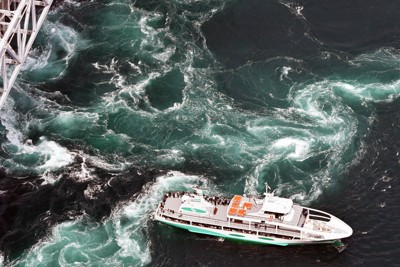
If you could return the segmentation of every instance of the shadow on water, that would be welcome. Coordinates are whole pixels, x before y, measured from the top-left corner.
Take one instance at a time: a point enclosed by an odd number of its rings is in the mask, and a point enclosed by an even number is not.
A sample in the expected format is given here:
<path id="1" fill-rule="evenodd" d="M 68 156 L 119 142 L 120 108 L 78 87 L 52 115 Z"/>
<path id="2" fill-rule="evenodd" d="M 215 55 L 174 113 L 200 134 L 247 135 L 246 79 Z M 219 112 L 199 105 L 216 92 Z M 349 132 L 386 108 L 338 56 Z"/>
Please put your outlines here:
<path id="1" fill-rule="evenodd" d="M 280 247 L 246 243 L 191 233 L 185 230 L 175 228 L 158 223 L 151 222 L 150 225 L 152 235 L 151 237 L 153 263 L 150 266 L 267 266 L 285 266 L 289 264 L 292 266 L 298 266 L 325 265 L 342 256 L 346 251 L 339 253 L 332 245 L 316 245 L 298 246 Z"/>

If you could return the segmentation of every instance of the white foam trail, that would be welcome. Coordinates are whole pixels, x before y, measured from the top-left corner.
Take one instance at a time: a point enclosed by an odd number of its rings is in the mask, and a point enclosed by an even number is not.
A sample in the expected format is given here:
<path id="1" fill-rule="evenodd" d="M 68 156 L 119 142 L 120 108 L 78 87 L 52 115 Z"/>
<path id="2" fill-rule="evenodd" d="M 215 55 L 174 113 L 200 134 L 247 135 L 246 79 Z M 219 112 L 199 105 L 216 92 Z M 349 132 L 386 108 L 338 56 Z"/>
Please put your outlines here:
<path id="1" fill-rule="evenodd" d="M 153 26 L 154 21 L 162 20 L 165 14 L 154 12 L 149 12 L 145 10 L 132 8 L 130 7 L 132 12 L 140 15 L 135 23 L 134 27 L 138 27 L 143 35 L 138 42 L 141 48 L 139 52 L 139 58 L 143 58 L 143 62 L 139 60 L 138 64 L 134 64 L 133 69 L 140 68 L 138 80 L 135 84 L 128 84 L 125 78 L 116 69 L 110 82 L 116 86 L 119 90 L 103 95 L 103 99 L 106 103 L 107 107 L 116 108 L 124 106 L 134 112 L 148 112 L 151 117 L 151 113 L 163 113 L 174 112 L 178 110 L 183 109 L 188 98 L 187 90 L 183 90 L 183 99 L 182 103 L 175 103 L 173 106 L 161 111 L 151 106 L 145 90 L 149 83 L 156 78 L 164 75 L 173 69 L 178 67 L 184 77 L 186 88 L 192 88 L 192 81 L 204 77 L 204 70 L 191 67 L 194 61 L 198 56 L 202 56 L 203 50 L 195 45 L 190 47 L 190 52 L 183 58 L 181 62 L 175 62 L 170 60 L 171 56 L 175 54 L 177 49 L 181 45 L 181 40 L 173 32 L 169 27 L 168 18 L 165 27 L 158 28 Z M 157 67 L 153 68 L 152 72 L 146 74 L 149 60 L 152 64 L 156 63 Z M 206 84 L 202 86 L 196 86 L 196 90 L 201 90 L 205 91 L 210 86 Z M 141 110 L 138 105 L 146 102 L 146 111 Z M 200 20 L 207 20 L 216 10 L 212 10 L 212 12 Z M 166 35 L 173 43 L 171 44 L 165 44 Z M 200 24 L 195 25 L 201 35 Z M 98 65 L 94 66 L 98 69 L 102 67 Z M 205 41 L 204 46 L 206 47 Z"/>
<path id="2" fill-rule="evenodd" d="M 108 107 L 119 107 L 122 105 L 133 111 L 137 110 L 140 103 L 145 102 L 149 108 L 151 112 L 157 113 L 161 111 L 151 107 L 145 89 L 151 81 L 163 75 L 168 72 L 173 68 L 173 64 L 169 60 L 172 55 L 176 53 L 176 45 L 165 46 L 165 35 L 169 33 L 168 27 L 156 29 L 150 25 L 152 21 L 161 19 L 163 14 L 155 12 L 147 12 L 143 10 L 134 10 L 140 15 L 137 24 L 143 34 L 140 39 L 141 56 L 145 58 L 151 57 L 159 61 L 160 68 L 155 68 L 151 73 L 145 73 L 141 67 L 147 66 L 146 62 L 139 61 L 138 64 L 129 63 L 133 70 L 137 71 L 140 76 L 139 81 L 134 84 L 127 83 L 125 76 L 120 74 L 116 66 L 118 62 L 113 59 L 109 67 L 98 63 L 94 64 L 94 68 L 113 75 L 109 83 L 115 85 L 118 90 L 104 95 L 102 98 Z M 180 108 L 182 104 L 178 103 L 165 111 L 169 112 Z M 131 105 L 133 101 L 134 106 Z"/>
<path id="3" fill-rule="evenodd" d="M 74 6 L 77 7 L 81 6 L 82 3 L 79 1 L 69 0 L 65 0 L 63 1 L 65 4 L 69 4 Z"/>
<path id="4" fill-rule="evenodd" d="M 168 46 L 163 52 L 156 54 L 153 55 L 153 57 L 163 62 L 167 62 L 175 52 L 176 51 L 176 47 L 174 46 Z"/>
<path id="5" fill-rule="evenodd" d="M 353 84 L 346 82 L 336 82 L 332 84 L 333 89 L 344 93 L 343 97 L 347 97 L 361 101 L 376 102 L 390 102 L 394 99 L 398 97 L 400 93 L 400 80 L 398 80 L 388 83 L 373 83 L 365 84 L 357 83 Z"/>
<path id="6" fill-rule="evenodd" d="M 1 144 L 6 151 L 12 151 L 13 157 L 25 158 L 30 156 L 37 159 L 33 167 L 22 165 L 25 163 L 18 163 L 18 165 L 25 169 L 39 173 L 45 173 L 46 171 L 55 170 L 69 164 L 73 161 L 73 156 L 67 149 L 61 146 L 54 141 L 48 140 L 44 137 L 40 137 L 39 142 L 33 146 L 31 140 L 23 141 L 23 134 L 19 128 L 21 127 L 15 117 L 15 113 L 11 114 L 8 109 L 5 109 L 2 118 L 2 123 L 5 127 L 7 131 L 6 135 L 8 142 Z M 13 159 L 4 161 L 12 163 Z M 33 164 L 29 161 L 29 165 Z"/>
<path id="7" fill-rule="evenodd" d="M 150 82 L 163 74 L 159 72 L 152 72 L 147 75 L 144 79 L 140 81 L 135 84 L 126 84 L 126 78 L 118 72 L 115 68 L 112 63 L 110 67 L 99 65 L 93 65 L 99 69 L 105 69 L 106 73 L 108 72 L 113 74 L 114 76 L 110 79 L 109 83 L 115 85 L 119 90 L 108 93 L 102 96 L 103 101 L 107 104 L 105 106 L 118 108 L 122 106 L 121 105 L 133 111 L 138 108 L 137 107 L 142 99 L 143 100 L 148 103 L 148 100 L 145 94 L 146 93 L 145 89 Z M 132 100 L 135 105 L 136 106 L 132 106 Z M 153 109 L 154 113 L 158 110 Z"/>
<path id="8" fill-rule="evenodd" d="M 174 190 L 187 190 L 200 181 L 207 182 L 203 178 L 196 176 L 190 176 L 177 172 L 169 172 L 168 174 L 158 178 L 154 184 L 148 184 L 142 191 L 134 202 L 124 207 L 113 220 L 115 225 L 117 242 L 121 248 L 121 255 L 131 255 L 134 250 L 141 261 L 141 265 L 147 265 L 151 260 L 149 242 L 142 242 L 146 237 L 141 235 L 141 232 L 138 228 L 146 227 L 149 216 L 149 211 L 154 211 L 156 207 L 162 198 L 163 194 L 168 191 Z M 127 226 L 121 226 L 121 216 L 127 218 L 132 222 Z M 140 246 L 146 243 L 146 248 Z"/>
<path id="9" fill-rule="evenodd" d="M 22 71 L 28 71 L 37 69 L 41 69 L 48 65 L 49 63 L 49 59 L 51 55 L 52 45 L 51 43 L 47 43 L 42 51 L 36 48 L 32 49 L 29 54 L 25 61 L 21 70 Z"/>
<path id="10" fill-rule="evenodd" d="M 169 172 L 168 174 L 158 177 L 154 183 L 147 184 L 137 195 L 134 201 L 122 203 L 115 209 L 110 218 L 99 224 L 85 224 L 79 221 L 62 223 L 54 227 L 51 235 L 34 246 L 23 258 L 12 262 L 9 266 L 29 266 L 41 264 L 48 266 L 53 265 L 55 262 L 62 266 L 73 265 L 82 265 L 89 264 L 93 266 L 99 265 L 106 266 L 120 266 L 124 265 L 137 266 L 146 266 L 151 262 L 150 243 L 149 237 L 146 233 L 148 220 L 166 191 L 187 190 L 196 184 L 201 183 L 207 186 L 208 181 L 202 177 L 186 175 L 178 172 Z"/>
<path id="11" fill-rule="evenodd" d="M 42 174 L 41 179 L 43 179 L 43 181 L 41 185 L 49 184 L 53 184 L 61 178 L 60 176 L 58 177 L 54 175 L 51 171 L 46 171 Z"/>
<path id="12" fill-rule="evenodd" d="M 137 22 L 144 36 L 140 44 L 149 51 L 159 51 L 149 55 L 144 48 L 145 58 L 152 57 L 157 60 L 157 66 L 153 73 L 146 73 L 146 68 L 142 68 L 141 81 L 132 86 L 118 76 L 113 82 L 119 90 L 103 97 L 108 106 L 117 109 L 124 105 L 135 113 L 142 112 L 137 106 L 132 107 L 132 102 L 135 104 L 147 102 L 145 87 L 154 79 L 165 74 L 170 69 L 178 66 L 184 77 L 185 84 L 184 97 L 184 104 L 179 104 L 164 111 L 150 110 L 158 115 L 169 112 L 177 112 L 188 107 L 194 109 L 198 106 L 206 110 L 205 115 L 208 121 L 205 125 L 195 129 L 197 140 L 188 142 L 193 149 L 217 149 L 221 152 L 224 163 L 234 165 L 236 158 L 240 160 L 244 154 L 249 162 L 254 162 L 251 170 L 248 174 L 248 189 L 254 189 L 259 179 L 264 179 L 263 170 L 270 164 L 274 164 L 283 159 L 290 161 L 301 161 L 309 158 L 319 153 L 325 153 L 334 160 L 339 159 L 349 141 L 355 132 L 355 121 L 346 121 L 350 111 L 341 103 L 341 99 L 332 92 L 332 82 L 328 81 L 306 85 L 294 85 L 289 95 L 293 105 L 290 109 L 272 111 L 273 115 L 269 116 L 264 120 L 275 120 L 279 125 L 257 125 L 256 121 L 259 116 L 250 114 L 239 113 L 236 109 L 232 109 L 232 100 L 216 91 L 214 82 L 207 78 L 212 70 L 205 68 L 195 68 L 193 62 L 204 55 L 203 49 L 207 51 L 205 40 L 203 48 L 192 44 L 182 62 L 174 63 L 167 59 L 175 52 L 176 44 L 166 46 L 164 39 L 166 35 L 174 42 L 177 36 L 170 32 L 168 22 L 163 28 L 153 28 L 150 23 L 152 19 L 160 19 L 160 14 L 150 14 L 143 10 L 134 10 L 141 15 Z M 290 79 L 298 69 L 289 63 L 297 59 L 291 59 L 287 62 L 279 65 L 276 76 L 282 80 Z M 161 164 L 178 164 L 184 160 L 179 153 L 172 153 L 163 154 L 155 153 L 154 159 Z M 248 123 L 248 127 L 234 136 L 218 130 L 219 124 L 229 127 L 233 125 L 239 128 L 244 126 L 229 117 L 237 117 L 239 121 Z M 284 0 L 298 17 L 303 17 L 302 11 L 303 7 L 296 3 L 291 4 Z M 183 144 L 167 146 L 166 151 L 186 151 L 187 147 Z M 332 109 L 324 108 L 324 104 L 334 103 Z M 191 102 L 195 94 L 203 97 L 196 97 L 196 103 Z M 308 193 L 313 194 L 309 191 L 296 193 L 300 196 Z M 111 68 L 96 66 L 108 72 Z M 155 114 L 143 114 L 143 116 L 150 117 Z M 212 15 L 212 10 L 204 19 Z M 333 174 L 328 173 L 323 174 L 329 177 Z M 318 186 L 322 185 L 316 177 Z M 323 134 L 318 133 L 319 129 L 323 130 Z M 116 68 L 114 75 L 119 75 Z M 210 114 L 217 118 L 210 119 Z M 312 192 L 319 192 L 316 187 Z M 252 144 L 255 139 L 260 142 Z"/>
<path id="13" fill-rule="evenodd" d="M 303 8 L 304 10 L 304 6 L 299 5 L 299 3 L 295 1 L 295 2 L 288 0 L 290 1 L 284 0 L 280 0 L 279 2 L 287 7 L 291 12 L 293 14 L 297 17 L 302 19 L 305 20 L 306 20 L 303 14 L 302 13 Z"/>
<path id="14" fill-rule="evenodd" d="M 284 78 L 289 79 L 291 79 L 288 76 L 290 71 L 291 72 L 293 69 L 291 67 L 287 67 L 285 66 L 281 68 L 281 72 L 280 79 L 282 82 Z"/>
<path id="15" fill-rule="evenodd" d="M 22 69 L 22 73 L 36 70 L 40 71 L 41 76 L 45 75 L 44 79 L 55 79 L 63 77 L 71 59 L 75 54 L 79 47 L 80 49 L 86 46 L 86 42 L 82 39 L 78 33 L 71 28 L 58 22 L 54 23 L 49 21 L 45 21 L 41 30 L 46 36 L 46 43 L 42 49 L 33 49 L 30 53 Z M 65 57 L 59 58 L 58 56 L 61 50 L 65 53 Z"/>
<path id="16" fill-rule="evenodd" d="M 15 118 L 15 114 L 12 111 L 13 102 L 12 99 L 7 99 L 5 107 L 0 114 L 1 118 L 2 124 L 6 129 L 6 137 L 9 142 L 14 145 L 17 146 L 21 145 L 21 140 L 23 139 L 23 135 L 18 129 L 20 126 Z M 1 145 L 4 146 L 4 144 Z"/>
<path id="17" fill-rule="evenodd" d="M 58 128 L 57 131 L 62 131 L 63 135 L 70 138 L 83 138 L 82 133 L 94 126 L 100 125 L 99 120 L 100 117 L 99 114 L 82 111 L 78 111 L 74 110 L 75 111 L 64 111 L 58 112 L 57 116 L 50 122 L 50 125 Z"/>
<path id="18" fill-rule="evenodd" d="M 375 72 L 376 68 L 379 70 L 381 68 L 383 72 L 394 70 L 398 70 L 400 66 L 400 56 L 397 49 L 392 47 L 384 47 L 376 50 L 371 53 L 362 54 L 351 60 L 349 60 L 349 63 L 357 67 L 361 67 L 365 66 L 369 67 L 368 72 Z"/>
<path id="19" fill-rule="evenodd" d="M 330 124 L 342 123 L 341 119 L 337 116 L 333 116 L 326 113 L 321 105 L 321 101 L 318 97 L 327 97 L 331 101 L 336 102 L 335 98 L 326 83 L 317 83 L 306 86 L 306 88 L 296 93 L 293 100 L 296 111 L 306 117 L 312 117 L 313 121 L 323 125 Z"/>
<path id="20" fill-rule="evenodd" d="M 164 154 L 157 156 L 157 162 L 160 164 L 168 166 L 173 166 L 177 164 L 182 163 L 186 160 L 185 159 L 181 150 L 175 149 L 171 149 L 173 150 L 169 150 L 161 151 L 165 153 Z"/>
<path id="21" fill-rule="evenodd" d="M 290 153 L 287 154 L 286 159 L 303 160 L 305 159 L 309 151 L 310 147 L 310 142 L 305 141 L 300 139 L 292 138 L 282 138 L 272 143 L 272 148 L 278 148 L 276 149 L 286 148 L 284 149 L 292 148 L 294 145 L 294 152 Z"/>
<path id="22" fill-rule="evenodd" d="M 37 168 L 42 171 L 55 170 L 67 165 L 73 162 L 73 157 L 69 151 L 65 148 L 53 141 L 48 141 L 41 137 L 41 141 L 36 147 L 24 146 L 21 153 L 34 153 L 38 151 L 42 152 L 42 153 L 47 159 L 44 164 L 38 166 Z"/>
<path id="23" fill-rule="evenodd" d="M 290 162 L 302 161 L 314 156 L 320 157 L 325 163 L 325 167 L 310 173 L 302 171 L 293 166 L 294 175 L 301 175 L 300 181 L 292 182 L 294 188 L 286 188 L 287 192 L 292 192 L 294 197 L 301 201 L 316 199 L 324 188 L 331 182 L 332 170 L 340 169 L 340 160 L 357 132 L 357 121 L 352 114 L 352 110 L 342 103 L 332 90 L 335 82 L 329 81 L 323 81 L 301 87 L 297 84 L 290 93 L 290 99 L 292 99 L 293 107 L 288 109 L 277 110 L 272 118 L 257 118 L 253 120 L 248 120 L 246 127 L 248 132 L 262 140 L 265 145 L 265 156 L 256 160 L 246 176 L 245 192 L 252 194 L 256 193 L 260 182 L 265 180 L 280 181 L 278 191 L 285 188 L 280 172 L 279 166 L 283 159 Z M 301 183 L 305 181 L 310 189 L 305 190 Z M 272 174 L 276 177 L 265 177 L 267 173 Z M 292 166 L 288 162 L 286 166 Z"/>
<path id="24" fill-rule="evenodd" d="M 52 170 L 56 170 L 73 162 L 73 157 L 69 151 L 65 148 L 53 141 L 49 141 L 42 137 L 40 142 L 36 145 L 31 145 L 19 144 L 19 149 L 15 156 L 27 155 L 31 155 L 40 154 L 43 162 L 44 163 L 35 167 L 36 171 L 40 173 L 44 173 L 44 172 Z"/>
<path id="25" fill-rule="evenodd" d="M 98 62 L 92 64 L 96 69 L 102 71 L 103 73 L 110 74 L 115 74 L 117 73 L 117 69 L 116 69 L 118 61 L 113 57 L 111 60 L 110 64 L 108 65 L 103 64 L 99 64 Z"/>

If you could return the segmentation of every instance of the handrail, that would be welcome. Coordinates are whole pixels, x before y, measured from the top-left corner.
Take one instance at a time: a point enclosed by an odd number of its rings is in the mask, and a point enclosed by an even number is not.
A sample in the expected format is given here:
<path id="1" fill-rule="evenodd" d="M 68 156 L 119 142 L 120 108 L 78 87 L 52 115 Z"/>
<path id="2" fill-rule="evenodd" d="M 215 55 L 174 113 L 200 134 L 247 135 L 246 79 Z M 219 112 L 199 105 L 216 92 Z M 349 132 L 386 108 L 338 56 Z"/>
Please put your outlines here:
<path id="1" fill-rule="evenodd" d="M 167 212 L 169 211 L 162 212 L 158 207 L 156 213 L 160 216 L 165 216 L 179 220 L 183 220 L 191 222 L 208 224 L 221 226 L 223 227 L 236 228 L 242 230 L 247 230 L 259 232 L 269 234 L 288 235 L 288 231 L 290 236 L 310 240 L 321 240 L 321 234 L 311 229 L 307 229 L 295 227 L 289 225 L 277 223 L 271 224 L 271 222 L 265 222 L 264 227 L 256 227 L 252 224 L 246 223 L 240 223 L 230 222 L 218 219 L 214 219 L 201 216 L 191 215 L 178 212 Z M 297 232 L 296 236 L 293 232 Z"/>

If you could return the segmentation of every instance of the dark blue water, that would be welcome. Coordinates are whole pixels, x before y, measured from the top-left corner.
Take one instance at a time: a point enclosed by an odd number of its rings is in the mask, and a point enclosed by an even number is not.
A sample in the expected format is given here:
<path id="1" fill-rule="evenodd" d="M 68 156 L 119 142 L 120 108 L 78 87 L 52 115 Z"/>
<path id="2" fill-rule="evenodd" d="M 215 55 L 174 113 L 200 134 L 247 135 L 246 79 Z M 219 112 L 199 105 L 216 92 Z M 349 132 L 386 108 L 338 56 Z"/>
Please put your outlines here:
<path id="1" fill-rule="evenodd" d="M 400 99 L 400 30 L 399 1 L 267 0 L 210 0 L 198 1 L 180 0 L 166 1 L 140 0 L 74 1 L 57 2 L 42 29 L 27 62 L 1 115 L 0 184 L 0 247 L 2 264 L 12 266 L 310 266 L 400 265 L 400 237 L 396 228 L 400 219 L 398 196 L 400 165 Z M 282 196 L 293 198 L 296 202 L 330 212 L 347 222 L 354 230 L 353 236 L 343 241 L 349 246 L 340 254 L 331 246 L 272 247 L 244 244 L 196 235 L 153 222 L 150 217 L 165 191 L 189 189 L 194 183 L 208 186 L 212 194 L 229 195 L 237 193 L 262 194 L 265 180 Z"/>

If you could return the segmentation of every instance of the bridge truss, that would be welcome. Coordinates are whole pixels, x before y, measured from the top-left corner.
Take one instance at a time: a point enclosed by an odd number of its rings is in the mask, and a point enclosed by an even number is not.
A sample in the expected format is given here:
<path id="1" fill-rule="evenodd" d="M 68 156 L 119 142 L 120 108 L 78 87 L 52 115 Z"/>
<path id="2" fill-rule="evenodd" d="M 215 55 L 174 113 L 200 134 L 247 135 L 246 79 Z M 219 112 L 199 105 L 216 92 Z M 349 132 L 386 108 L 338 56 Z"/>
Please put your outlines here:
<path id="1" fill-rule="evenodd" d="M 47 15 L 53 0 L 0 0 L 0 73 L 1 77 L 0 82 L 0 109 L 2 108 L 10 92 L 35 39 Z"/>

